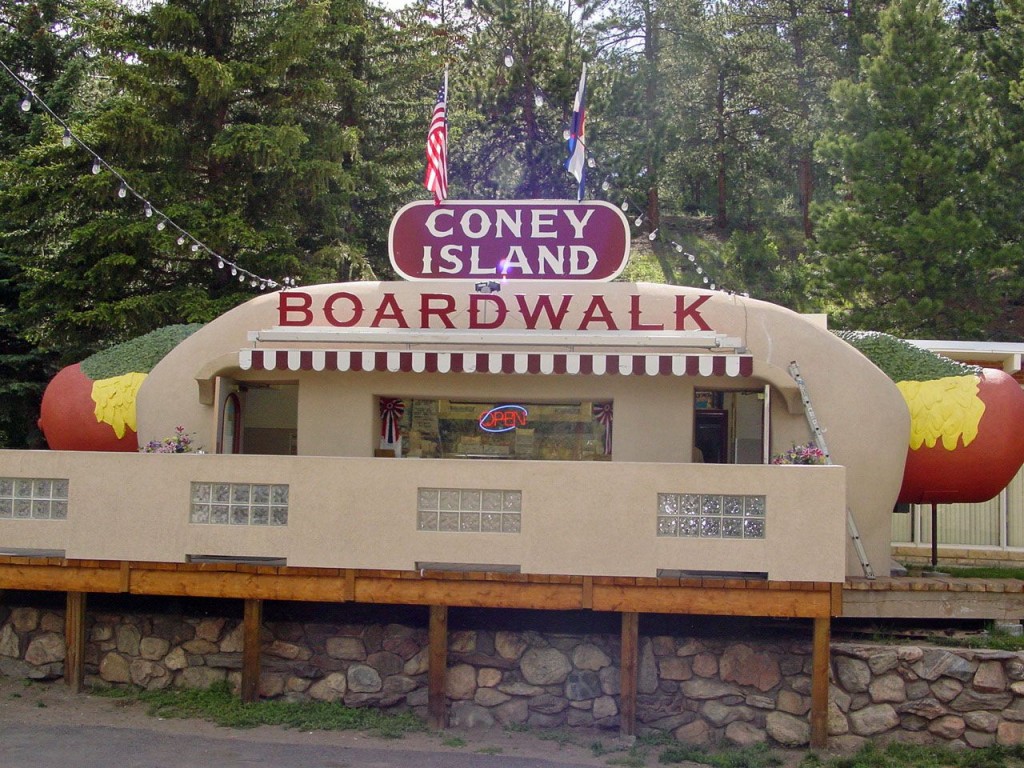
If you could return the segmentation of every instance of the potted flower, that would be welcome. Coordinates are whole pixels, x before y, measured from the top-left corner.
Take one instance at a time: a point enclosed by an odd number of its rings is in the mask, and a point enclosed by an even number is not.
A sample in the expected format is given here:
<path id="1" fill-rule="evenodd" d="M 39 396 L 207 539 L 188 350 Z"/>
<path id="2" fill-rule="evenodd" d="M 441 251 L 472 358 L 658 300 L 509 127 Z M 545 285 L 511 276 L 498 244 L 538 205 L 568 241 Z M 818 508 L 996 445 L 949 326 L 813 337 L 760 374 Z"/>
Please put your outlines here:
<path id="1" fill-rule="evenodd" d="M 175 434 L 162 440 L 153 440 L 138 450 L 143 453 L 204 453 L 201 449 L 195 446 L 193 434 L 185 432 L 184 426 L 178 426 L 175 430 Z"/>
<path id="2" fill-rule="evenodd" d="M 783 453 L 774 455 L 771 460 L 771 464 L 802 465 L 824 465 L 828 463 L 826 454 L 813 442 L 801 445 L 794 445 Z"/>

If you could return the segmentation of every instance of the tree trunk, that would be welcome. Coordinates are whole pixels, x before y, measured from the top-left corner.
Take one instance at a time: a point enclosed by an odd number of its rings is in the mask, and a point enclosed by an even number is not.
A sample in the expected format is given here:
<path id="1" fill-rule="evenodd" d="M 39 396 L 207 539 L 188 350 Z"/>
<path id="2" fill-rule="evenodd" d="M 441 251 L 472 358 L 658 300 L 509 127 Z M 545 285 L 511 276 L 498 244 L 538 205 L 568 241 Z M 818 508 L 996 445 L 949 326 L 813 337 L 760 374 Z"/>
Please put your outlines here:
<path id="1" fill-rule="evenodd" d="M 717 174 L 717 207 L 715 225 L 718 229 L 724 230 L 728 225 L 726 194 L 726 158 L 725 143 L 726 139 L 725 116 L 725 71 L 720 69 L 718 75 L 718 87 L 716 103 L 716 152 Z"/>

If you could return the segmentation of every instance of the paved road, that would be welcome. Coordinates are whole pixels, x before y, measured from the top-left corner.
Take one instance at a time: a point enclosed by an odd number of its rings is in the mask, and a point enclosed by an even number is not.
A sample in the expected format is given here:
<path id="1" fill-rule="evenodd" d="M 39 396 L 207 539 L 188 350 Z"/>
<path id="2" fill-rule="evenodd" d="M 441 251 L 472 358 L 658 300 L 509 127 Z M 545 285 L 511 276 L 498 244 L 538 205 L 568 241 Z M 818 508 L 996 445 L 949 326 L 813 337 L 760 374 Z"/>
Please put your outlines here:
<path id="1" fill-rule="evenodd" d="M 532 732 L 508 732 L 499 728 L 438 733 L 411 733 L 400 739 L 389 740 L 350 731 L 300 731 L 278 727 L 263 727 L 245 730 L 221 728 L 205 721 L 156 718 L 148 714 L 144 704 L 86 694 L 72 695 L 61 682 L 37 684 L 0 676 L 0 768 L 248 768 L 255 766 L 291 768 L 589 768 L 607 765 L 611 755 L 595 757 L 590 748 L 593 739 L 581 737 L 573 744 L 541 739 Z M 616 736 L 601 733 L 594 737 L 612 749 Z M 650 766 L 657 765 L 654 752 L 647 758 Z"/>
<path id="2" fill-rule="evenodd" d="M 0 722 L 0 764 L 5 768 L 112 768 L 249 768 L 257 766 L 284 768 L 573 768 L 590 768 L 594 762 L 579 763 L 533 757 L 448 750 L 433 752 L 403 749 L 400 742 L 368 744 L 364 746 L 316 743 L 305 744 L 267 740 L 251 732 L 233 733 L 227 737 L 181 733 L 156 733 L 148 729 L 85 725 L 37 725 L 19 722 Z"/>

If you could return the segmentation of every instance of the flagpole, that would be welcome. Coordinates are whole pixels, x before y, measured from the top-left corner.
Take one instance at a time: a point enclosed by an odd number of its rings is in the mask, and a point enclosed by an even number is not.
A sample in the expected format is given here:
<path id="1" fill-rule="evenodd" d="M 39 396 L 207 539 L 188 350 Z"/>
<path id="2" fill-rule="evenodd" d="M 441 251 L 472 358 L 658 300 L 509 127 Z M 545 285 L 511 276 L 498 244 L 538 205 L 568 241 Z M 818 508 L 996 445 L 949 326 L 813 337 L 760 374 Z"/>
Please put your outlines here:
<path id="1" fill-rule="evenodd" d="M 569 157 L 565 163 L 566 170 L 575 177 L 578 183 L 577 196 L 577 201 L 582 202 L 585 190 L 586 178 L 585 116 L 586 112 L 585 94 L 587 69 L 584 61 L 582 68 L 578 89 L 575 98 L 573 108 L 573 114 L 568 145 Z"/>

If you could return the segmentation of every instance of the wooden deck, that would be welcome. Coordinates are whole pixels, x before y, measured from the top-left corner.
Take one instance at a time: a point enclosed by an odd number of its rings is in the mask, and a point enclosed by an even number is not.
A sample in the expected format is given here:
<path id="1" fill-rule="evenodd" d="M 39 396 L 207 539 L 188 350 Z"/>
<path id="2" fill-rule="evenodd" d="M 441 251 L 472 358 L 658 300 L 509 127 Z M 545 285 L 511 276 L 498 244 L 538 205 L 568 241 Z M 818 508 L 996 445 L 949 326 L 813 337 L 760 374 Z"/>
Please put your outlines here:
<path id="1" fill-rule="evenodd" d="M 843 588 L 842 609 L 841 616 L 851 618 L 983 620 L 1018 622 L 1024 619 L 1024 581 L 1013 579 L 974 579 L 935 575 L 916 577 L 887 577 L 870 580 L 863 578 L 848 578 Z"/>
<path id="2" fill-rule="evenodd" d="M 241 694 L 246 701 L 256 699 L 260 672 L 260 630 L 264 600 L 415 605 L 429 606 L 429 722 L 434 728 L 446 726 L 447 612 L 449 607 L 549 610 L 591 610 L 621 614 L 621 731 L 625 736 L 635 734 L 640 613 L 802 618 L 813 620 L 813 658 L 811 722 L 812 745 L 823 746 L 827 739 L 830 618 L 842 613 L 843 584 L 823 582 L 781 582 L 735 578 L 639 578 L 432 570 L 402 571 L 303 568 L 239 563 L 176 563 L 72 560 L 56 557 L 0 556 L 0 600 L 4 589 L 58 591 L 67 594 L 65 680 L 77 691 L 84 679 L 85 617 L 89 592 L 237 599 L 244 600 L 244 637 Z"/>

